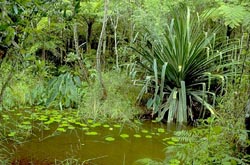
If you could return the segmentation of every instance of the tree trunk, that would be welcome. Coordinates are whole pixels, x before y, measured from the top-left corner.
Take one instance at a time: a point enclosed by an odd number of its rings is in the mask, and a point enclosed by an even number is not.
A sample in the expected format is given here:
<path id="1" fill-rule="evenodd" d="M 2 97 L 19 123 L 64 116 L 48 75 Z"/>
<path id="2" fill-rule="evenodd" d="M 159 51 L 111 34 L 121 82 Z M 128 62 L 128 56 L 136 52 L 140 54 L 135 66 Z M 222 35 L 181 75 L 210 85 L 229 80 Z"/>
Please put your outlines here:
<path id="1" fill-rule="evenodd" d="M 119 70 L 119 60 L 118 49 L 117 34 L 117 29 L 119 18 L 117 15 L 115 20 L 114 21 L 111 17 L 111 21 L 114 31 L 114 39 L 115 45 L 114 45 L 116 60 L 116 69 Z"/>
<path id="2" fill-rule="evenodd" d="M 85 19 L 85 20 L 87 23 L 87 29 L 86 44 L 86 51 L 89 52 L 90 52 L 91 48 L 91 40 L 92 32 L 92 28 L 94 21 L 93 20 L 89 20 Z"/>
<path id="3" fill-rule="evenodd" d="M 78 29 L 77 24 L 75 21 L 73 29 L 74 33 L 74 41 L 76 54 L 78 58 L 77 59 L 77 60 L 82 72 L 82 75 L 87 82 L 89 83 L 88 80 L 88 73 L 86 68 L 84 67 L 82 58 L 81 57 L 79 50 L 78 34 Z"/>
<path id="4" fill-rule="evenodd" d="M 101 100 L 105 100 L 107 96 L 107 92 L 102 78 L 101 59 L 102 50 L 101 47 L 102 49 L 102 44 L 104 39 L 106 26 L 107 24 L 107 19 L 108 3 L 109 3 L 108 0 L 104 0 L 104 11 L 103 22 L 102 29 L 99 40 L 96 56 L 96 63 L 97 61 L 96 67 L 98 75 L 98 78 L 102 92 L 101 96 Z"/>

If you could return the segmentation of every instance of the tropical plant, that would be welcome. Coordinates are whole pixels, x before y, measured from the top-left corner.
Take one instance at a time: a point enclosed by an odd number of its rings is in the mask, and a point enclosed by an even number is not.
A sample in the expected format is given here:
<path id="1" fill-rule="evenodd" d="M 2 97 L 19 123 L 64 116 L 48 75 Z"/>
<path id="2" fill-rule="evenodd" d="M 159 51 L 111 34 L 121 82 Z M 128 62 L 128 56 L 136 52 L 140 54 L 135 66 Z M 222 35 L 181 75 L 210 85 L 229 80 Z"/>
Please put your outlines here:
<path id="1" fill-rule="evenodd" d="M 138 48 L 133 48 L 137 53 L 143 57 L 140 63 L 143 68 L 146 69 L 146 78 L 144 81 L 142 90 L 138 97 L 139 102 L 142 98 L 143 94 L 149 93 L 150 88 L 154 93 L 151 98 L 148 99 L 147 106 L 153 109 L 153 114 L 158 113 L 159 120 L 163 119 L 166 112 L 168 112 L 167 121 L 188 122 L 188 117 L 192 118 L 199 115 L 193 113 L 197 105 L 201 107 L 198 112 L 200 117 L 204 116 L 207 109 L 211 114 L 215 114 L 213 106 L 215 103 L 215 93 L 210 89 L 212 79 L 219 79 L 222 89 L 225 82 L 225 75 L 223 71 L 227 71 L 229 67 L 232 63 L 227 53 L 233 49 L 228 46 L 226 48 L 216 45 L 216 34 L 219 30 L 219 28 L 211 29 L 205 29 L 203 26 L 202 20 L 192 14 L 188 8 L 183 11 L 183 7 L 172 11 L 170 17 L 172 18 L 165 31 L 159 34 L 149 29 L 146 30 L 146 34 Z"/>

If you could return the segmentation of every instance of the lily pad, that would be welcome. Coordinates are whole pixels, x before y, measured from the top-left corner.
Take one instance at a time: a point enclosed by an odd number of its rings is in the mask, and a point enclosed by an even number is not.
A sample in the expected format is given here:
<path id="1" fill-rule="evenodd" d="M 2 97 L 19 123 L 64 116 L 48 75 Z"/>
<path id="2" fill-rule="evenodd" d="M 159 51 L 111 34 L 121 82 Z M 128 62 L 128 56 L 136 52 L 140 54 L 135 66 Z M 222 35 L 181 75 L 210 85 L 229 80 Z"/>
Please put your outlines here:
<path id="1" fill-rule="evenodd" d="M 166 141 L 170 139 L 171 138 L 163 138 L 162 141 Z"/>
<path id="2" fill-rule="evenodd" d="M 98 134 L 99 133 L 93 131 L 91 132 L 87 132 L 84 134 L 88 135 L 92 135 L 93 136 Z"/>
<path id="3" fill-rule="evenodd" d="M 162 128 L 158 128 L 157 131 L 160 133 L 164 133 L 166 131 Z"/>
<path id="4" fill-rule="evenodd" d="M 148 133 L 149 131 L 144 129 L 140 131 L 143 133 Z"/>
<path id="5" fill-rule="evenodd" d="M 72 130 L 76 128 L 75 127 L 71 125 L 67 127 L 69 128 L 68 129 Z"/>
<path id="6" fill-rule="evenodd" d="M 58 130 L 56 131 L 65 132 L 66 132 L 65 128 L 60 127 L 56 129 Z"/>
<path id="7" fill-rule="evenodd" d="M 120 128 L 122 126 L 119 124 L 114 124 L 113 126 L 116 128 Z"/>
<path id="8" fill-rule="evenodd" d="M 136 138 L 141 138 L 141 135 L 139 134 L 134 134 L 133 136 Z"/>
<path id="9" fill-rule="evenodd" d="M 83 127 L 87 127 L 87 125 L 83 123 L 78 124 Z"/>
<path id="10" fill-rule="evenodd" d="M 149 139 L 153 137 L 150 135 L 147 135 L 144 137 Z"/>
<path id="11" fill-rule="evenodd" d="M 90 126 L 90 127 L 94 128 L 95 127 L 101 126 L 101 123 L 95 123 Z"/>
<path id="12" fill-rule="evenodd" d="M 121 134 L 120 137 L 124 138 L 128 138 L 130 136 L 127 134 Z"/>
<path id="13" fill-rule="evenodd" d="M 104 128 L 108 128 L 111 127 L 107 124 L 104 124 L 103 126 Z"/>
<path id="14" fill-rule="evenodd" d="M 116 139 L 112 137 L 106 137 L 105 140 L 108 141 L 114 141 Z"/>
<path id="15" fill-rule="evenodd" d="M 89 128 L 87 127 L 83 127 L 82 130 L 89 130 Z"/>
<path id="16" fill-rule="evenodd" d="M 29 121 L 25 121 L 21 123 L 25 125 L 30 125 L 32 123 Z"/>

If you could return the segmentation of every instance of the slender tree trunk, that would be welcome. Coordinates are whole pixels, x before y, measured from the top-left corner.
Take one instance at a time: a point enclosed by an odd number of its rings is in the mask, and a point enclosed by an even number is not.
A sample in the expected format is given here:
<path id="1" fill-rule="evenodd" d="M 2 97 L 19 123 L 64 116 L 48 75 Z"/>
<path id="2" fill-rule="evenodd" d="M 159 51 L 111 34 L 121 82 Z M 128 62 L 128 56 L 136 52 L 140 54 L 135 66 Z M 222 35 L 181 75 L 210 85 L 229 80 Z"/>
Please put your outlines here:
<path id="1" fill-rule="evenodd" d="M 87 28 L 86 43 L 86 51 L 89 52 L 90 52 L 91 48 L 91 40 L 92 32 L 92 28 L 94 21 L 90 19 L 91 20 L 89 20 L 85 18 L 84 18 L 87 24 Z"/>
<path id="2" fill-rule="evenodd" d="M 102 91 L 101 100 L 105 100 L 107 96 L 107 92 L 102 78 L 101 59 L 102 44 L 104 39 L 106 26 L 107 24 L 107 17 L 108 5 L 109 1 L 108 0 L 104 0 L 104 11 L 103 22 L 102 29 L 99 40 L 96 56 L 96 63 L 97 61 L 96 67 L 98 75 L 98 77 L 100 85 Z"/>
<path id="3" fill-rule="evenodd" d="M 111 21 L 114 31 L 114 38 L 115 46 L 114 44 L 115 48 L 114 46 L 115 51 L 116 61 L 116 69 L 119 70 L 119 60 L 118 49 L 117 34 L 117 29 L 119 18 L 117 15 L 115 20 L 114 21 L 111 17 Z"/>
<path id="4" fill-rule="evenodd" d="M 88 73 L 86 68 L 84 67 L 82 58 L 81 57 L 79 49 L 78 34 L 78 27 L 76 22 L 75 21 L 73 29 L 74 33 L 74 41 L 76 54 L 78 58 L 77 60 L 82 72 L 83 72 L 82 74 L 85 80 L 89 83 L 88 80 Z"/>

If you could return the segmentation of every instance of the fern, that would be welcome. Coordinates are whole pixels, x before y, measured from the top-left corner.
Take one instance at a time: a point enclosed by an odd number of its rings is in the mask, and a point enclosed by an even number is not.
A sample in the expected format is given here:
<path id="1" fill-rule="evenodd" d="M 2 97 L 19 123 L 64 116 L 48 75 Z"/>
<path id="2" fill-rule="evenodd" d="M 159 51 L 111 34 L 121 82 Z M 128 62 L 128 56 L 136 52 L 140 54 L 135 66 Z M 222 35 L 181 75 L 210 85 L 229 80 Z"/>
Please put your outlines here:
<path id="1" fill-rule="evenodd" d="M 223 19 L 226 26 L 230 26 L 231 28 L 235 28 L 241 25 L 242 24 L 246 26 L 249 25 L 250 21 L 249 20 L 250 13 L 245 5 L 233 4 L 232 4 L 221 2 L 220 4 L 219 2 L 219 7 L 215 7 L 208 9 L 203 12 L 203 17 L 208 18 L 210 18 L 214 20 L 219 20 Z"/>

